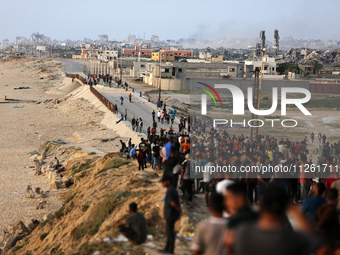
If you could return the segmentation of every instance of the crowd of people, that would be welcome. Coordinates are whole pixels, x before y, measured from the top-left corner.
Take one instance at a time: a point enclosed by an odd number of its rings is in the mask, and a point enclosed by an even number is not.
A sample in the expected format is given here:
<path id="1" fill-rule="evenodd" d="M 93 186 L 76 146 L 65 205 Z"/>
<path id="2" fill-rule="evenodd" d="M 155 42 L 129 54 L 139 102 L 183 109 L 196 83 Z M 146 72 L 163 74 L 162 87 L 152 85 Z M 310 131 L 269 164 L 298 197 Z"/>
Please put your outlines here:
<path id="1" fill-rule="evenodd" d="M 130 157 L 138 160 L 140 171 L 149 167 L 157 171 L 162 171 L 162 184 L 167 189 L 164 210 L 166 225 L 167 245 L 159 252 L 173 254 L 175 247 L 175 236 L 174 225 L 182 213 L 180 206 L 178 190 L 182 192 L 182 200 L 190 204 L 198 193 L 204 193 L 206 205 L 211 215 L 206 221 L 198 224 L 192 246 L 192 254 L 340 254 L 340 228 L 338 219 L 340 183 L 336 167 L 339 161 L 340 143 L 328 143 L 326 135 L 321 135 L 319 148 L 309 151 L 310 144 L 314 143 L 314 132 L 310 137 L 310 142 L 305 136 L 300 142 L 266 136 L 260 136 L 252 141 L 244 135 L 230 135 L 226 130 L 219 132 L 215 129 L 208 129 L 203 121 L 192 119 L 188 116 L 180 118 L 181 129 L 174 130 L 170 126 L 168 130 L 161 129 L 156 133 L 157 123 L 162 121 L 162 110 L 160 115 L 153 111 L 151 116 L 154 124 L 146 139 L 142 139 L 137 146 L 130 143 L 121 150 L 128 152 Z M 217 164 L 237 166 L 282 165 L 295 165 L 299 169 L 312 164 L 316 166 L 324 164 L 331 166 L 327 175 L 308 175 L 298 172 L 297 175 L 285 176 L 278 174 L 263 175 L 256 173 L 248 173 L 244 175 L 237 175 L 230 173 L 222 173 L 214 174 L 210 172 L 196 173 L 196 166 L 213 166 Z M 193 132 L 188 132 L 191 125 Z"/>
<path id="2" fill-rule="evenodd" d="M 198 224 L 192 246 L 193 254 L 340 254 L 339 196 L 340 190 L 340 177 L 338 173 L 340 150 L 340 141 L 334 142 L 328 140 L 325 134 L 311 132 L 309 139 L 306 135 L 298 140 L 260 135 L 252 140 L 242 134 L 238 135 L 230 134 L 233 129 L 217 130 L 209 127 L 205 121 L 188 116 L 177 117 L 179 129 L 174 129 L 176 109 L 166 109 L 166 104 L 160 101 L 156 103 L 160 110 L 151 112 L 152 126 L 146 129 L 147 138 L 141 140 L 139 144 L 132 144 L 131 138 L 128 145 L 121 141 L 121 151 L 138 160 L 139 170 L 151 168 L 162 173 L 161 183 L 166 190 L 164 210 L 167 241 L 165 248 L 159 252 L 173 254 L 175 249 L 175 240 L 176 236 L 174 228 L 176 221 L 180 219 L 182 212 L 179 191 L 182 195 L 181 199 L 190 205 L 200 192 L 204 194 L 205 203 L 211 216 L 205 221 Z M 291 166 L 296 170 L 287 173 L 273 172 L 265 174 L 257 172 L 248 172 L 240 174 L 239 170 L 246 166 Z M 224 172 L 196 171 L 196 169 L 210 168 L 217 165 L 236 167 L 236 172 Z M 137 132 L 142 132 L 143 119 L 133 117 L 131 121 L 132 129 Z M 161 123 L 170 125 L 168 129 L 156 127 Z M 314 171 L 321 166 L 326 166 L 325 171 Z M 130 231 L 118 224 L 122 232 Z M 132 206 L 131 213 L 137 213 Z"/>

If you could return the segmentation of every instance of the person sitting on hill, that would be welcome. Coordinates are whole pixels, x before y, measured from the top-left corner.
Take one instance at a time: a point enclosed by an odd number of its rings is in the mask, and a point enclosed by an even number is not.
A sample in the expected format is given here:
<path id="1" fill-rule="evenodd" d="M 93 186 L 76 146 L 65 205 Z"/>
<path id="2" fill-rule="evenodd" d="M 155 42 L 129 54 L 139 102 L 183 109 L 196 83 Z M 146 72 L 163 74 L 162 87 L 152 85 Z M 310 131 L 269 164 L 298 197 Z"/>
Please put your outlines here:
<path id="1" fill-rule="evenodd" d="M 143 214 L 138 212 L 137 203 L 133 202 L 129 204 L 129 210 L 130 216 L 128 216 L 126 220 L 114 223 L 115 227 L 119 228 L 120 231 L 131 243 L 136 244 L 141 244 L 145 242 L 147 238 L 147 226 L 146 221 Z"/>
<path id="2" fill-rule="evenodd" d="M 115 124 L 117 124 L 124 120 L 124 117 L 121 113 L 121 116 L 119 120 L 115 122 L 117 123 Z"/>

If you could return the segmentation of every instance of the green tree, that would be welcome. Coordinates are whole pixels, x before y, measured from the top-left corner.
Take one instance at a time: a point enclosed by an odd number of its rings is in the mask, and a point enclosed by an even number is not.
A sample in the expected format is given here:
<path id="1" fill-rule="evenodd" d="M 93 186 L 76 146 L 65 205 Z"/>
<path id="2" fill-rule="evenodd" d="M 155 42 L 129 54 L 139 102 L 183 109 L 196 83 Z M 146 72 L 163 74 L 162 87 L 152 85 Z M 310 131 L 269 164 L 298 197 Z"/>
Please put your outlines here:
<path id="1" fill-rule="evenodd" d="M 283 64 L 279 64 L 276 69 L 278 73 L 282 75 L 283 74 L 287 75 L 289 71 L 290 72 L 299 73 L 301 69 L 299 68 L 298 64 L 292 63 L 281 63 Z"/>
<path id="2" fill-rule="evenodd" d="M 323 65 L 321 64 L 317 61 L 313 61 L 311 64 L 313 68 L 313 73 L 316 74 L 320 72 L 323 68 Z"/>

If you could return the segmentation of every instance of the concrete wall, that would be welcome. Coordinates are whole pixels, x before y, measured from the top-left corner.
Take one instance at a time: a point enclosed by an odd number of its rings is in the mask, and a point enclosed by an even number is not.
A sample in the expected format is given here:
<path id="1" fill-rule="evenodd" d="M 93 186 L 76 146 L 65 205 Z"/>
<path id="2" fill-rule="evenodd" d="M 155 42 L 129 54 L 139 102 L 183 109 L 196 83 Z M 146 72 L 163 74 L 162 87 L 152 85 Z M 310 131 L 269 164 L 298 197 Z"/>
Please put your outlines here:
<path id="1" fill-rule="evenodd" d="M 185 90 L 185 81 L 187 80 L 179 79 L 163 79 L 162 77 L 161 85 L 161 89 L 164 90 Z M 155 88 L 157 88 L 159 87 L 160 79 L 155 77 L 152 80 L 153 83 Z"/>
<path id="2" fill-rule="evenodd" d="M 128 138 L 132 138 L 132 143 L 139 144 L 141 137 L 146 138 L 146 135 L 143 133 L 138 133 L 133 131 L 130 127 L 130 122 L 126 121 L 122 121 L 116 125 L 116 123 L 119 119 L 119 115 L 115 114 L 108 110 L 106 106 L 100 101 L 99 101 L 97 97 L 91 93 L 90 89 L 86 86 L 82 86 L 71 93 L 72 99 L 83 98 L 87 100 L 96 108 L 101 111 L 105 113 L 104 117 L 100 123 L 106 126 L 106 127 L 111 129 L 115 131 L 119 137 L 127 139 Z"/>
<path id="3" fill-rule="evenodd" d="M 199 82 L 205 83 L 209 85 L 214 86 L 214 84 L 229 84 L 234 85 L 240 88 L 244 91 L 246 91 L 248 87 L 252 87 L 254 82 L 254 79 L 187 79 L 185 84 L 182 89 L 188 90 L 191 88 L 195 88 Z M 262 91 L 272 91 L 272 87 L 278 87 L 279 89 L 282 87 L 299 87 L 304 88 L 309 90 L 310 88 L 310 83 L 307 81 L 302 81 L 276 80 L 262 80 Z"/>
<path id="4" fill-rule="evenodd" d="M 244 91 L 246 91 L 248 87 L 252 87 L 255 79 L 215 79 L 193 78 L 187 79 L 162 79 L 161 84 L 161 90 L 190 90 L 190 88 L 196 88 L 198 82 L 206 83 L 207 84 L 213 86 L 216 84 L 230 84 L 239 87 Z M 310 90 L 310 84 L 308 81 L 286 80 L 262 80 L 262 91 L 272 91 L 272 87 L 278 87 L 279 89 L 282 87 L 299 87 L 304 88 Z M 144 76 L 144 82 L 151 84 L 153 84 L 155 88 L 158 88 L 160 79 L 156 77 L 152 77 Z"/>

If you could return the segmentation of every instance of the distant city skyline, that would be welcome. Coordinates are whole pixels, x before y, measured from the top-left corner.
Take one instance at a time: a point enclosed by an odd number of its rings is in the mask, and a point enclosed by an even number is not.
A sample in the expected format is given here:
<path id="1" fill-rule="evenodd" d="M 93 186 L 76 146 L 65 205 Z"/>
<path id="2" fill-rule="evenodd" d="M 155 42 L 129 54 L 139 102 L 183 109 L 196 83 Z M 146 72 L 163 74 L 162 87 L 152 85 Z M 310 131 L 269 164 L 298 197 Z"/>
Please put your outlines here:
<path id="1" fill-rule="evenodd" d="M 279 4 L 269 0 L 261 0 L 257 1 L 247 0 L 231 2 L 223 0 L 201 1 L 188 0 L 184 1 L 174 0 L 170 3 L 153 0 L 128 0 L 124 1 L 100 0 L 95 1 L 79 0 L 68 1 L 62 0 L 55 2 L 39 0 L 28 1 L 24 0 L 3 0 L 1 6 L 3 11 L 0 20 L 2 26 L 0 40 L 7 39 L 14 41 L 16 36 L 23 36 L 27 38 L 33 33 L 38 32 L 44 34 L 54 40 L 81 40 L 86 37 L 94 40 L 98 40 L 98 35 L 105 34 L 109 36 L 109 40 L 122 40 L 131 33 L 143 39 L 145 33 L 146 40 L 150 40 L 152 35 L 158 35 L 160 40 L 190 38 L 212 40 L 224 38 L 259 38 L 259 30 L 266 30 L 267 41 L 272 41 L 274 29 L 279 29 L 281 39 L 290 36 L 297 40 L 302 39 L 340 40 L 340 17 L 338 13 L 340 2 L 331 0 L 318 1 L 314 0 L 284 1 Z"/>

